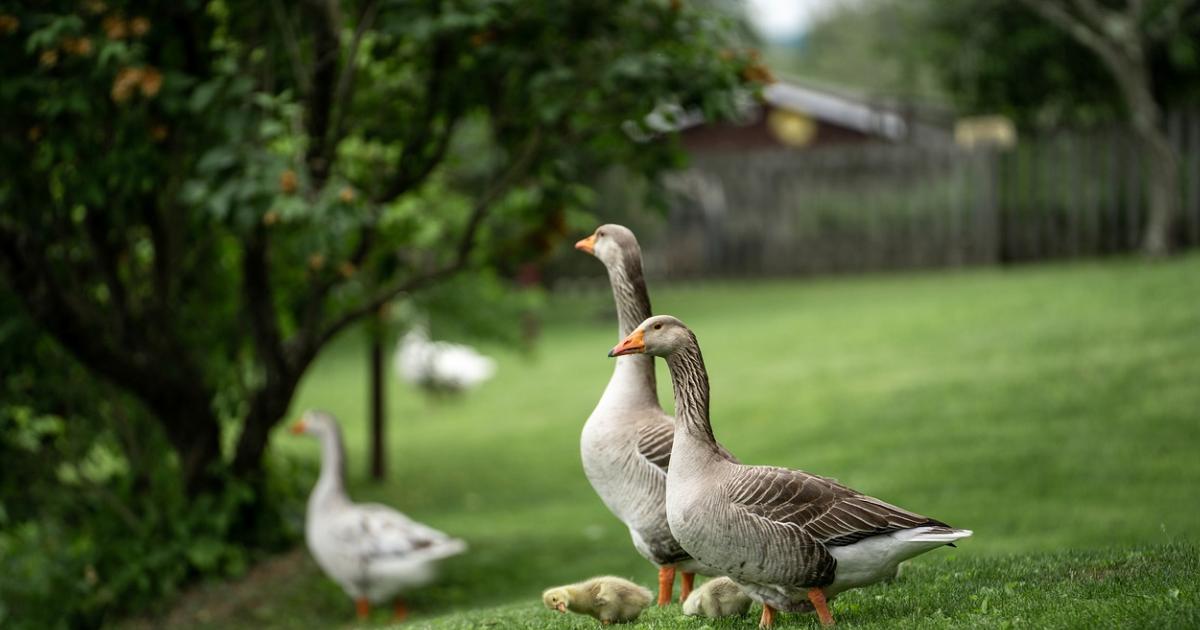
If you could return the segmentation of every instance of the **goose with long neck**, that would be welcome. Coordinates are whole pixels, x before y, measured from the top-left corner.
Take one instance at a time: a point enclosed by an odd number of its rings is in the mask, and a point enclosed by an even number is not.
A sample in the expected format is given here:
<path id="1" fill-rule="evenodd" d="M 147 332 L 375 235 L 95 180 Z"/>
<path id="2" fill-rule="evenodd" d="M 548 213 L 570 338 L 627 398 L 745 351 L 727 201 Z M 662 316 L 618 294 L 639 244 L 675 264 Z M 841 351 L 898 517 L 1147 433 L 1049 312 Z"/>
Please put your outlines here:
<path id="1" fill-rule="evenodd" d="M 326 412 L 309 410 L 291 428 L 292 433 L 313 435 L 321 442 L 321 470 L 307 504 L 305 534 L 308 547 L 318 565 L 355 601 L 358 618 L 363 619 L 369 615 L 370 605 L 394 598 L 394 617 L 401 621 L 406 615 L 405 603 L 398 595 L 401 591 L 426 584 L 435 577 L 436 562 L 462 552 L 467 548 L 462 541 L 413 520 L 383 504 L 354 504 L 345 490 L 345 458 L 340 428 L 335 418 Z"/>
<path id="2" fill-rule="evenodd" d="M 669 526 L 676 540 L 695 560 L 732 578 L 751 598 L 764 604 L 760 627 L 771 627 L 776 610 L 796 611 L 816 610 L 824 626 L 834 623 L 826 602 L 841 592 L 892 578 L 902 561 L 965 537 L 972 533 L 867 496 L 829 479 L 802 471 L 776 467 L 744 465 L 722 457 L 709 420 L 709 380 L 696 336 L 679 320 L 670 316 L 649 317 L 610 352 L 610 356 L 651 355 L 665 358 L 673 383 L 677 424 L 666 488 L 666 509 Z"/>
<path id="3" fill-rule="evenodd" d="M 674 420 L 663 412 L 657 397 L 654 357 L 642 355 L 621 357 L 599 402 L 585 424 L 581 436 L 581 457 L 587 478 L 607 508 L 628 527 L 635 548 L 645 558 L 659 567 L 659 606 L 670 603 L 676 569 L 682 573 L 681 598 L 686 599 L 692 588 L 695 572 L 709 573 L 683 550 L 671 534 L 666 518 L 665 489 L 674 432 Z M 622 225 L 601 225 L 592 235 L 577 242 L 576 248 L 598 258 L 607 269 L 617 310 L 619 339 L 629 334 L 652 313 L 643 273 L 640 248 L 633 233 Z"/>

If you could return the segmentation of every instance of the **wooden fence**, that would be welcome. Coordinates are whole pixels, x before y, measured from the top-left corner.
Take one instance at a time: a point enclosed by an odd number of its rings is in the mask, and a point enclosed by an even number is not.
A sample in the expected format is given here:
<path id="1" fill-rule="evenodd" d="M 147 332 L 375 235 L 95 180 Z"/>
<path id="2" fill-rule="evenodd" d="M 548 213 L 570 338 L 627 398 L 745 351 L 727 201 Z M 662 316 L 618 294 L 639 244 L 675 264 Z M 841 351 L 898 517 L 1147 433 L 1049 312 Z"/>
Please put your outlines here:
<path id="1" fill-rule="evenodd" d="M 1158 165 L 1142 164 L 1133 139 L 1125 131 L 1105 130 L 1090 132 L 1065 132 L 1022 140 L 1011 150 L 997 151 L 870 144 L 770 153 L 696 156 L 688 170 L 671 175 L 666 182 L 675 199 L 663 230 L 651 230 L 643 240 L 648 274 L 663 277 L 781 275 L 987 264 L 1105 255 L 1137 249 L 1146 218 L 1145 171 Z M 1200 114 L 1171 116 L 1169 133 L 1180 155 L 1183 206 L 1174 241 L 1185 247 L 1200 247 Z"/>

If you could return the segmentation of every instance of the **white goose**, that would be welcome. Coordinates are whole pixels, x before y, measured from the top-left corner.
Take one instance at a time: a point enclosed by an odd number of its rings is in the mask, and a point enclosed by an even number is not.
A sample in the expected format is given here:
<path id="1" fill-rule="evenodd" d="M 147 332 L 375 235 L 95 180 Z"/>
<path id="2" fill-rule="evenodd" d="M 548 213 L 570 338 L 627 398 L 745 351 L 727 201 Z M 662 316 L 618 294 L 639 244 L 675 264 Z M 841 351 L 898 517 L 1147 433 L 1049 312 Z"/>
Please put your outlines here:
<path id="1" fill-rule="evenodd" d="M 712 573 L 693 560 L 674 539 L 668 526 L 665 504 L 666 481 L 674 430 L 674 420 L 664 413 L 658 401 L 653 356 L 629 356 L 618 359 L 612 376 L 600 400 L 585 424 L 581 436 L 581 455 L 586 477 L 608 509 L 628 527 L 636 550 L 645 558 L 659 567 L 659 606 L 670 603 L 676 568 L 681 571 L 681 599 L 686 600 L 693 587 L 694 573 Z M 652 313 L 643 274 L 640 248 L 633 233 L 622 225 L 601 225 L 592 235 L 576 243 L 575 247 L 598 258 L 607 269 L 616 305 L 620 338 L 627 334 Z"/>
<path id="2" fill-rule="evenodd" d="M 973 534 L 862 494 L 828 478 L 786 468 L 741 465 L 721 455 L 709 421 L 709 383 L 699 345 L 693 333 L 675 317 L 659 316 L 647 319 L 610 352 L 610 356 L 644 354 L 665 357 L 672 377 L 678 424 L 667 481 L 667 516 L 673 536 L 692 557 L 732 578 L 753 599 L 763 604 L 761 627 L 772 626 L 775 610 L 797 611 L 815 608 L 824 626 L 834 623 L 825 601 L 844 591 L 892 578 L 902 561 Z"/>
<path id="3" fill-rule="evenodd" d="M 430 392 L 461 393 L 475 388 L 492 378 L 496 370 L 495 361 L 469 346 L 441 341 L 431 341 L 425 326 L 416 326 L 407 332 L 397 345 L 393 359 L 393 366 L 402 380 Z"/>
<path id="4" fill-rule="evenodd" d="M 406 609 L 398 594 L 402 590 L 423 585 L 434 579 L 437 561 L 463 552 L 467 546 L 464 542 L 413 520 L 383 504 L 354 504 L 346 493 L 344 483 L 344 451 L 338 423 L 331 414 L 310 409 L 291 428 L 292 433 L 313 435 L 320 440 L 322 449 L 320 476 L 308 500 L 306 516 L 306 542 L 317 563 L 355 601 L 358 619 L 367 618 L 371 604 L 379 604 L 395 596 L 394 611 L 397 622 L 405 617 Z"/>

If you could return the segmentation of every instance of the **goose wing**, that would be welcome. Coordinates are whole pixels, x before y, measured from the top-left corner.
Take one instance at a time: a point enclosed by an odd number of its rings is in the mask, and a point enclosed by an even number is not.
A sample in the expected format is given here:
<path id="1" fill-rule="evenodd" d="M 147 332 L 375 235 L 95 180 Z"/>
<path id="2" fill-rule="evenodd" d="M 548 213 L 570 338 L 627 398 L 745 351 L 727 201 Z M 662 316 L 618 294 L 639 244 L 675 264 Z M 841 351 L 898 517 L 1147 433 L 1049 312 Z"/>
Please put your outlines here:
<path id="1" fill-rule="evenodd" d="M 673 444 L 674 428 L 671 423 L 657 423 L 643 426 L 638 430 L 636 447 L 639 455 L 648 463 L 660 469 L 665 473 L 668 468 Z"/>
<path id="2" fill-rule="evenodd" d="M 347 555 L 352 555 L 366 561 L 390 559 L 433 559 L 456 554 L 465 549 L 465 543 L 429 526 L 417 522 L 389 507 L 377 504 L 363 504 L 346 511 L 331 522 L 328 530 L 330 539 L 336 542 Z"/>
<path id="3" fill-rule="evenodd" d="M 726 486 L 727 496 L 738 511 L 772 523 L 801 529 L 809 538 L 823 546 L 839 546 L 848 545 L 868 537 L 920 526 L 947 526 L 941 522 L 903 509 L 850 489 L 833 479 L 794 470 L 772 467 L 745 467 Z"/>
<path id="4" fill-rule="evenodd" d="M 641 427 L 638 432 L 637 451 L 644 460 L 660 469 L 665 473 L 668 469 L 671 453 L 673 447 L 674 429 L 673 420 L 666 416 L 667 421 Z M 731 462 L 738 463 L 737 459 L 721 445 L 717 444 L 718 451 L 723 458 Z"/>

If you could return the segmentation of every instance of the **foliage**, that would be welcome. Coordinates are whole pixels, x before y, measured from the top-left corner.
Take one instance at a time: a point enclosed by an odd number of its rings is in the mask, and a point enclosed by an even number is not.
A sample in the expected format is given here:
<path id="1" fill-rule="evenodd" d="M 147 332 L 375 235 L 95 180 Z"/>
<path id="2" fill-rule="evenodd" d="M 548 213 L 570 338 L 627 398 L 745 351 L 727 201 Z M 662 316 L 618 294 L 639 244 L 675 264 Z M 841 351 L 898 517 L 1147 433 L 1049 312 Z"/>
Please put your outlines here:
<path id="1" fill-rule="evenodd" d="M 49 2 L 0 4 L 0 109 L 6 118 L 0 137 L 0 271 L 3 320 L 24 322 L 8 339 L 30 358 L 5 381 L 5 453 L 24 463 L 5 470 L 3 502 L 14 511 L 3 534 L 15 558 L 35 558 L 39 544 L 63 558 L 61 580 L 28 593 L 76 588 L 88 565 L 113 589 L 61 612 L 77 622 L 143 603 L 188 575 L 236 568 L 243 560 L 229 542 L 270 546 L 282 530 L 263 460 L 271 430 L 287 412 L 300 379 L 325 344 L 400 296 L 453 313 L 512 294 L 515 277 L 589 210 L 593 174 L 617 163 L 643 176 L 673 165 L 679 159 L 672 138 L 637 145 L 624 130 L 664 103 L 698 108 L 718 118 L 752 87 L 744 77 L 754 60 L 731 34 L 730 20 L 668 0 L 533 2 L 522 0 L 256 2 L 197 0 Z M 76 476 L 97 497 L 113 495 L 143 522 L 145 538 L 123 545 L 113 541 L 122 521 L 64 487 L 57 469 L 90 466 L 96 456 L 112 470 Z M 123 563 L 131 567 L 125 584 L 104 572 Z M 65 505 L 35 506 L 45 494 L 62 494 Z M 495 311 L 519 313 L 527 304 Z"/>
<path id="2" fill-rule="evenodd" d="M 196 574 L 227 575 L 241 570 L 251 558 L 245 549 L 230 542 L 230 531 L 241 505 L 251 498 L 250 487 L 231 482 L 229 492 L 189 500 L 175 479 L 177 474 L 161 432 L 127 396 L 109 386 L 90 380 L 79 365 L 18 312 L 5 320 L 0 336 L 0 371 L 4 396 L 0 405 L 0 461 L 5 462 L 0 480 L 0 626 L 16 628 L 86 627 L 155 604 Z M 275 487 L 270 499 L 298 504 L 299 492 L 293 481 L 280 485 L 285 476 L 275 473 L 270 477 Z M 277 546 L 294 538 L 294 530 L 278 530 L 259 539 Z M 3 304 L 6 313 L 14 313 L 13 304 Z"/>
<path id="3" fill-rule="evenodd" d="M 889 501 L 976 532 L 956 548 L 926 553 L 897 584 L 838 599 L 848 623 L 944 627 L 1000 626 L 1019 617 L 1035 627 L 1095 627 L 1097 616 L 1147 614 L 1147 624 L 1176 627 L 1178 615 L 1196 614 L 1197 577 L 1185 575 L 1195 563 L 1200 511 L 1193 497 L 1200 480 L 1200 459 L 1194 456 L 1200 373 L 1200 313 L 1188 288 L 1200 272 L 1200 255 L 1152 264 L 1131 260 L 847 278 L 727 282 L 673 287 L 650 281 L 656 312 L 678 314 L 697 331 L 712 378 L 714 431 L 742 461 L 796 467 L 824 474 Z M 542 588 L 601 574 L 621 575 L 651 586 L 656 572 L 631 546 L 628 531 L 602 506 L 581 471 L 578 450 L 580 430 L 614 368 L 605 353 L 618 339 L 610 294 L 600 290 L 551 297 L 543 339 L 534 355 L 489 348 L 500 364 L 495 379 L 454 404 L 431 405 L 402 389 L 389 397 L 391 475 L 385 484 L 368 483 L 362 385 L 366 368 L 363 345 L 350 336 L 323 355 L 302 386 L 296 408 L 319 405 L 338 413 L 346 429 L 351 495 L 360 501 L 381 501 L 469 542 L 471 551 L 447 564 L 441 580 L 410 595 L 414 626 L 536 627 L 572 623 L 537 606 Z M 301 550 L 251 579 L 200 590 L 168 618 L 147 627 L 259 628 L 344 625 L 353 618 L 353 605 Z M 283 456 L 309 462 L 302 483 L 314 482 L 318 446 L 309 439 L 280 437 L 271 446 Z M 662 628 L 701 628 L 670 611 L 647 618 Z M 671 383 L 659 361 L 660 400 L 670 407 Z M 813 617 L 786 615 L 792 627 L 817 627 Z M 754 618 L 732 625 L 751 629 Z"/>

